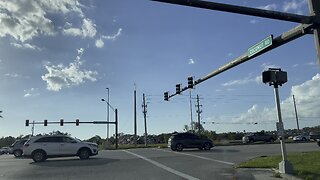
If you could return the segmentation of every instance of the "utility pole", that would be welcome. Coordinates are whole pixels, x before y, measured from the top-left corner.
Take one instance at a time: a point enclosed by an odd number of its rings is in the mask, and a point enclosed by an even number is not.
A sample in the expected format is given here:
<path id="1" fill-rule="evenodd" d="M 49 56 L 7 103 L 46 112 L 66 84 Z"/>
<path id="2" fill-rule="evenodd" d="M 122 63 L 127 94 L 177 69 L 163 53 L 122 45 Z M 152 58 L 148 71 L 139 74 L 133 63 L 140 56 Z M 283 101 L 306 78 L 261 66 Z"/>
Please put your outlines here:
<path id="1" fill-rule="evenodd" d="M 147 106 L 145 98 L 145 94 L 143 94 L 143 106 L 142 104 L 143 111 L 142 111 L 144 115 L 144 119 L 145 129 L 145 147 L 147 147 L 147 115 L 146 117 L 147 113 Z"/>
<path id="2" fill-rule="evenodd" d="M 110 100 L 109 96 L 110 90 L 109 88 L 105 88 L 107 89 L 107 105 L 108 103 L 107 108 L 107 122 L 109 122 L 109 116 L 110 116 L 109 113 L 109 108 Z M 107 133 L 106 137 L 107 139 L 107 143 L 109 140 L 109 123 L 107 125 L 107 130 L 106 134 Z"/>
<path id="3" fill-rule="evenodd" d="M 298 135 L 300 131 L 299 126 L 298 116 L 297 111 L 295 99 L 295 97 L 293 94 L 293 100 L 295 112 L 297 126 L 298 132 Z"/>
<path id="4" fill-rule="evenodd" d="M 136 86 L 134 83 L 135 88 L 134 93 L 134 144 L 136 147 L 137 143 L 137 115 L 136 100 Z"/>
<path id="5" fill-rule="evenodd" d="M 191 125 L 191 130 L 194 131 L 193 124 L 193 120 L 192 107 L 192 101 L 191 88 L 189 92 L 190 106 L 190 111 Z"/>
<path id="6" fill-rule="evenodd" d="M 32 126 L 32 130 L 31 128 L 32 133 L 31 136 L 34 136 L 34 127 L 35 129 L 34 123 L 35 125 L 34 120 L 32 124 L 34 124 Z"/>
<path id="7" fill-rule="evenodd" d="M 199 108 L 203 105 L 200 105 L 200 101 L 199 98 L 200 100 L 198 93 L 197 96 L 197 105 L 196 106 L 197 110 L 196 111 L 198 119 L 198 133 L 200 136 L 200 130 L 201 132 L 200 126 L 201 128 L 200 119 L 200 115 L 202 112 L 203 111 Z"/>

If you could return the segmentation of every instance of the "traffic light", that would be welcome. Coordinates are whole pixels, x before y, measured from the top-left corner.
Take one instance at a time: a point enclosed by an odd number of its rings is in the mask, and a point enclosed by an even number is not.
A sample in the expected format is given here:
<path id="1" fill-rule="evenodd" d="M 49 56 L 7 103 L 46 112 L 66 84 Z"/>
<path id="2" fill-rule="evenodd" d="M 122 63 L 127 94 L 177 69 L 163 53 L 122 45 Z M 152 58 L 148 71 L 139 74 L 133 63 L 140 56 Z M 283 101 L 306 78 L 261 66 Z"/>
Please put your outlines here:
<path id="1" fill-rule="evenodd" d="M 181 94 L 181 84 L 176 84 L 176 94 Z"/>
<path id="2" fill-rule="evenodd" d="M 164 92 L 164 99 L 165 101 L 169 101 L 169 92 Z"/>
<path id="3" fill-rule="evenodd" d="M 191 76 L 189 77 L 188 78 L 188 88 L 193 88 L 194 86 L 193 77 Z"/>
<path id="4" fill-rule="evenodd" d="M 44 126 L 47 126 L 48 122 L 47 120 L 44 120 Z"/>
<path id="5" fill-rule="evenodd" d="M 26 120 L 25 125 L 25 126 L 29 126 L 29 120 Z"/>
<path id="6" fill-rule="evenodd" d="M 65 120 L 61 119 L 60 120 L 60 126 L 63 126 L 64 122 L 63 121 Z"/>
<path id="7" fill-rule="evenodd" d="M 76 119 L 76 126 L 79 126 L 79 119 Z"/>

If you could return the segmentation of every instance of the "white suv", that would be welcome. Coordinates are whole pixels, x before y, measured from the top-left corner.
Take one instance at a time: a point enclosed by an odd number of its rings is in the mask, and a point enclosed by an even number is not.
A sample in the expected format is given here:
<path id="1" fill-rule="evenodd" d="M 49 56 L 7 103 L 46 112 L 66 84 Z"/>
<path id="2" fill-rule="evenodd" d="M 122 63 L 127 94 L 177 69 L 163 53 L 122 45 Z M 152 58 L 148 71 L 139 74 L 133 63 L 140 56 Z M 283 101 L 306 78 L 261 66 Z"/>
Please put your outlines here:
<path id="1" fill-rule="evenodd" d="M 35 162 L 39 162 L 44 161 L 48 158 L 53 157 L 61 157 L 78 156 L 82 159 L 87 159 L 91 156 L 98 154 L 98 145 L 95 143 L 87 142 L 83 142 L 79 140 L 63 135 L 56 135 L 52 136 L 36 136 L 31 138 L 24 144 L 23 151 L 24 156 L 32 158 Z"/>

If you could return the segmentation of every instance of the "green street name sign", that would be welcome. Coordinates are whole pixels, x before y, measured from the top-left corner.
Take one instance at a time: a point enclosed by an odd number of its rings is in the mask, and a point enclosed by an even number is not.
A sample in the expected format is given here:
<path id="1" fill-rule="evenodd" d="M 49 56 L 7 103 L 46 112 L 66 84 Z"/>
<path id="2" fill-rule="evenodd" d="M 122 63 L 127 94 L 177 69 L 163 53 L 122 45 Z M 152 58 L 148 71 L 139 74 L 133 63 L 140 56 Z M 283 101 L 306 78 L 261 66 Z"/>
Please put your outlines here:
<path id="1" fill-rule="evenodd" d="M 249 48 L 247 53 L 248 55 L 248 57 L 250 57 L 258 53 L 263 50 L 272 45 L 273 37 L 271 34 L 270 36 L 269 36 L 260 42 Z"/>

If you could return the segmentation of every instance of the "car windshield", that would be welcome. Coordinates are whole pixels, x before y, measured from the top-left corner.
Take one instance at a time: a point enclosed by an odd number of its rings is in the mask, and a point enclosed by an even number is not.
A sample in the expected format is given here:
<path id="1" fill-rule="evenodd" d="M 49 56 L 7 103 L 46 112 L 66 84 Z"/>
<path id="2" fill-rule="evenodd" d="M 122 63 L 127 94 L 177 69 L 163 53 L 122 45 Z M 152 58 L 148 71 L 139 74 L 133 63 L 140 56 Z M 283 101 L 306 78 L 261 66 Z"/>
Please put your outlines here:
<path id="1" fill-rule="evenodd" d="M 223 179 L 258 177 L 252 171 L 236 167 L 253 167 L 244 163 L 256 158 L 276 156 L 276 162 L 253 168 L 268 167 L 272 176 L 281 176 L 286 172 L 302 179 L 319 179 L 319 172 L 298 168 L 310 166 L 294 164 L 297 160 L 291 160 L 291 153 L 319 152 L 318 140 L 320 129 L 320 0 L 270 0 L 266 1 L 240 0 L 0 0 L 0 147 L 10 147 L 7 152 L 1 150 L 0 163 L 0 180 L 95 179 Z M 19 141 L 31 138 L 26 142 Z"/>

